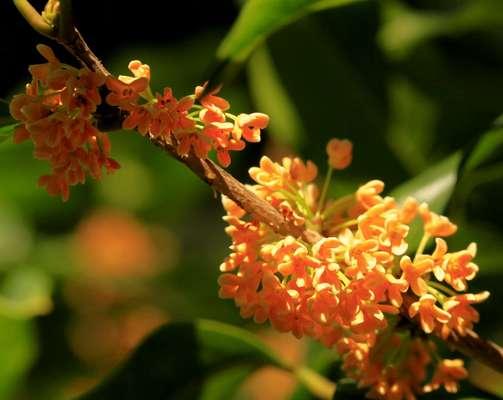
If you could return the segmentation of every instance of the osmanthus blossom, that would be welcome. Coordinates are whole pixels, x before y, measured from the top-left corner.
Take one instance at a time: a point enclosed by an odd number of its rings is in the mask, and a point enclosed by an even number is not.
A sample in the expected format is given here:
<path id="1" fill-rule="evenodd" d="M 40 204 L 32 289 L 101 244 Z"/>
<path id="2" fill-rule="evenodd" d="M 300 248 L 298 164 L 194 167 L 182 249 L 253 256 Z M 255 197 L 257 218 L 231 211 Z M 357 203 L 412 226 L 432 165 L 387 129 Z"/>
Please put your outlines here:
<path id="1" fill-rule="evenodd" d="M 383 196 L 384 182 L 372 180 L 362 185 L 353 193 L 337 199 L 326 199 L 333 171 L 347 168 L 351 162 L 353 146 L 349 140 L 332 139 L 327 145 L 328 172 L 321 188 L 315 183 L 319 168 L 310 161 L 286 157 L 279 164 L 264 156 L 249 172 L 255 183 L 247 188 L 278 211 L 288 223 L 308 235 L 296 236 L 279 234 L 224 196 L 226 232 L 232 239 L 231 252 L 220 266 L 219 293 L 222 298 L 233 299 L 243 318 L 252 318 L 258 323 L 270 322 L 279 332 L 292 332 L 296 337 L 309 336 L 339 351 L 347 375 L 369 389 L 369 397 L 387 400 L 415 399 L 417 395 L 443 387 L 452 393 L 457 390 L 459 380 L 468 376 L 462 360 L 441 360 L 428 336 L 416 332 L 433 333 L 445 339 L 453 333 L 463 336 L 480 318 L 473 305 L 488 299 L 489 293 L 467 294 L 468 284 L 479 270 L 475 262 L 476 246 L 473 242 L 465 249 L 451 253 L 444 238 L 454 234 L 458 227 L 446 217 L 431 211 L 428 205 L 409 197 L 401 204 L 391 196 Z M 68 199 L 70 186 L 85 182 L 87 175 L 100 180 L 103 169 L 111 173 L 120 165 L 110 157 L 111 144 L 108 136 L 97 128 L 94 114 L 102 103 L 119 108 L 124 116 L 122 125 L 152 139 L 162 140 L 176 148 L 180 158 L 192 154 L 203 159 L 214 149 L 220 165 L 227 166 L 231 163 L 230 151 L 241 151 L 247 142 L 258 142 L 269 121 L 268 115 L 258 113 L 233 115 L 229 111 L 231 105 L 214 90 L 204 94 L 205 86 L 197 86 L 193 94 L 177 99 L 169 86 L 155 95 L 150 86 L 150 67 L 135 59 L 128 66 L 133 76 L 105 77 L 85 68 L 77 69 L 60 62 L 49 47 L 40 44 L 37 49 L 47 62 L 29 67 L 32 79 L 24 94 L 15 95 L 10 104 L 11 115 L 20 123 L 15 129 L 14 142 L 33 141 L 35 158 L 48 161 L 52 171 L 38 181 L 51 194 Z M 419 243 L 410 243 L 408 237 L 411 225 L 417 219 L 422 220 L 423 236 Z M 404 312 L 420 323 L 404 328 L 399 314 Z M 404 305 L 405 294 L 416 299 Z M 426 251 L 434 240 L 435 246 L 431 253 Z"/>
<path id="2" fill-rule="evenodd" d="M 69 197 L 69 187 L 84 182 L 88 174 L 95 179 L 100 179 L 104 167 L 109 173 L 119 168 L 119 164 L 110 157 L 111 146 L 108 136 L 96 128 L 93 119 L 93 114 L 101 103 L 99 88 L 105 83 L 105 78 L 85 68 L 77 69 L 60 62 L 49 47 L 39 44 L 36 49 L 48 62 L 43 64 L 33 65 L 29 68 L 33 81 L 26 86 L 25 93 L 14 96 L 10 104 L 10 114 L 21 123 L 15 130 L 13 142 L 18 143 L 31 139 L 34 145 L 34 157 L 48 161 L 51 167 L 51 173 L 40 177 L 38 184 L 45 187 L 50 195 L 59 195 L 66 201 Z"/>
<path id="3" fill-rule="evenodd" d="M 234 115 L 228 112 L 230 105 L 228 101 L 216 95 L 218 90 L 203 95 L 204 86 L 197 86 L 193 94 L 177 99 L 169 87 L 164 88 L 163 93 L 154 95 L 150 87 L 150 67 L 137 59 L 129 63 L 129 68 L 134 76 L 107 77 L 106 85 L 110 92 L 106 99 L 108 104 L 117 106 L 127 114 L 122 127 L 128 129 L 136 129 L 139 133 L 155 138 L 162 138 L 176 144 L 177 151 L 182 157 L 193 151 L 198 158 L 206 158 L 211 150 L 215 150 L 219 163 L 226 168 L 231 162 L 230 152 L 244 150 L 246 143 L 242 139 L 251 142 L 260 142 L 260 131 L 268 126 L 269 118 L 266 114 L 258 113 Z M 200 104 L 195 104 L 197 98 Z"/>
<path id="4" fill-rule="evenodd" d="M 14 96 L 10 104 L 10 114 L 21 123 L 15 130 L 14 143 L 20 143 L 31 138 L 35 147 L 34 154 L 36 158 L 46 160 L 50 163 L 52 172 L 39 178 L 39 185 L 45 187 L 50 195 L 60 195 L 64 201 L 68 200 L 71 186 L 84 182 L 88 175 L 96 179 L 101 179 L 103 167 L 109 173 L 119 168 L 119 164 L 110 157 L 111 146 L 108 135 L 98 130 L 94 115 L 98 106 L 105 102 L 110 106 L 119 108 L 124 116 L 122 123 L 123 129 L 136 129 L 140 134 L 153 139 L 160 138 L 175 146 L 179 155 L 183 157 L 192 152 L 199 158 L 206 158 L 211 150 L 215 150 L 218 162 L 226 168 L 231 162 L 230 152 L 244 150 L 246 142 L 259 142 L 261 130 L 267 127 L 270 118 L 265 114 L 257 113 L 236 115 L 229 113 L 230 103 L 218 95 L 216 90 L 203 96 L 204 86 L 197 86 L 193 94 L 177 99 L 169 86 L 154 95 L 150 86 L 151 68 L 138 60 L 131 61 L 128 66 L 133 76 L 105 77 L 86 68 L 77 69 L 61 62 L 47 45 L 38 45 L 37 49 L 47 62 L 28 67 L 33 80 L 26 87 L 25 93 Z"/>
<path id="5" fill-rule="evenodd" d="M 370 398 L 393 400 L 414 400 L 417 395 L 444 387 L 448 391 L 457 391 L 459 380 L 468 376 L 461 360 L 441 360 L 431 339 L 417 332 L 434 333 L 446 339 L 452 332 L 462 336 L 478 321 L 479 315 L 472 305 L 487 299 L 489 292 L 477 294 L 463 293 L 479 268 L 472 262 L 477 248 L 471 243 L 466 250 L 451 253 L 443 237 L 456 233 L 457 226 L 447 218 L 431 211 L 427 205 L 409 197 L 401 205 L 393 197 L 383 196 L 384 182 L 373 180 L 360 186 L 353 194 L 337 199 L 326 199 L 328 185 L 326 180 L 321 191 L 316 184 L 317 168 L 311 161 L 305 162 L 298 158 L 283 158 L 279 164 L 263 156 L 258 167 L 250 168 L 250 175 L 256 184 L 247 188 L 276 208 L 286 220 L 305 231 L 316 232 L 314 243 L 303 237 L 286 236 L 279 234 L 247 213 L 236 203 L 223 195 L 222 202 L 227 214 L 223 219 L 229 224 L 225 231 L 232 239 L 231 252 L 221 265 L 220 297 L 234 300 L 244 318 L 253 318 L 258 324 L 268 321 L 280 332 L 292 332 L 296 337 L 309 336 L 340 352 L 346 374 L 368 388 Z M 332 139 L 327 146 L 329 178 L 334 170 L 346 168 L 352 159 L 352 144 L 346 140 Z M 407 291 L 418 297 L 404 311 L 419 322 L 419 326 L 404 328 L 399 322 L 404 296 Z M 409 227 L 418 217 L 423 223 L 423 237 L 418 244 L 408 242 Z M 431 240 L 435 245 L 431 253 L 425 252 Z M 414 254 L 406 254 L 412 245 L 418 249 Z"/>

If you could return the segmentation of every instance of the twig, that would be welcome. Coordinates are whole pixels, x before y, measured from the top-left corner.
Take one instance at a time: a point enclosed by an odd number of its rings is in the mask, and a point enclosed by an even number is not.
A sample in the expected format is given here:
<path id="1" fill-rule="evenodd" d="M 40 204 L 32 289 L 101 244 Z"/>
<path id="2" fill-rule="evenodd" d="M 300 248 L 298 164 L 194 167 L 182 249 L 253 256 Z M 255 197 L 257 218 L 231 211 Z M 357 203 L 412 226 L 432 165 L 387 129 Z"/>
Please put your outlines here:
<path id="1" fill-rule="evenodd" d="M 249 190 L 229 173 L 217 165 L 211 159 L 200 159 L 191 152 L 186 156 L 180 156 L 177 152 L 175 146 L 162 138 L 158 138 L 148 137 L 153 144 L 162 149 L 173 157 L 181 162 L 191 169 L 197 176 L 209 185 L 216 191 L 229 197 L 255 218 L 272 227 L 275 231 L 284 235 L 292 235 L 296 237 L 302 236 L 304 232 L 297 227 L 286 222 L 282 215 L 273 207 L 267 202 L 261 199 Z"/>
<path id="2" fill-rule="evenodd" d="M 164 139 L 148 137 L 151 143 L 162 149 L 171 156 L 183 163 L 189 168 L 202 180 L 208 184 L 216 191 L 225 195 L 239 204 L 242 208 L 262 222 L 270 226 L 279 233 L 298 237 L 302 236 L 306 240 L 313 243 L 320 237 L 311 231 L 302 231 L 297 227 L 287 222 L 280 213 L 267 202 L 259 198 L 230 174 L 208 159 L 200 159 L 191 153 L 186 156 L 180 156 L 176 151 L 174 144 Z M 469 330 L 465 336 L 451 334 L 445 341 L 462 353 L 479 361 L 498 371 L 503 373 L 503 349 L 494 343 L 479 337 L 476 332 Z M 65 47 L 81 64 L 90 69 L 107 76 L 110 74 L 86 43 L 78 30 L 74 26 L 73 35 L 69 38 L 49 36 Z M 18 0 L 13 0 L 24 17 L 28 20 L 28 16 L 34 18 L 34 23 L 30 23 L 34 29 L 43 34 L 44 30 L 36 29 L 40 21 L 35 17 L 27 5 L 28 1 Z M 413 294 L 408 293 L 404 296 L 404 300 L 401 310 L 402 317 L 416 323 L 418 322 L 408 316 L 408 308 L 416 299 Z M 24 10 L 18 7 L 20 3 L 26 6 Z M 116 113 L 117 117 L 122 114 Z"/>

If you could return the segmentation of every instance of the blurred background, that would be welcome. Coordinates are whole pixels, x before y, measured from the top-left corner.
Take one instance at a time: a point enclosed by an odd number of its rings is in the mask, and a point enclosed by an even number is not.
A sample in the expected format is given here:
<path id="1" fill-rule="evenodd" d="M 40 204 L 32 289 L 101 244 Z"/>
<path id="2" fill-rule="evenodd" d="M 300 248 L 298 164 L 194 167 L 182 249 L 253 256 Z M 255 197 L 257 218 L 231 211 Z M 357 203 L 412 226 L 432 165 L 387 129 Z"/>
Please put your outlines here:
<path id="1" fill-rule="evenodd" d="M 223 230 L 221 205 L 215 195 L 188 170 L 131 132 L 112 133 L 113 155 L 123 167 L 115 174 L 73 189 L 69 202 L 63 203 L 36 186 L 37 178 L 48 170 L 44 163 L 33 159 L 31 144 L 13 145 L 8 139 L 0 145 L 0 399 L 68 400 L 92 387 L 125 358 L 146 334 L 165 322 L 206 317 L 250 329 L 295 363 L 308 357 L 314 345 L 242 320 L 232 302 L 220 300 L 217 295 L 218 266 L 227 253 L 228 241 Z M 261 144 L 248 146 L 244 152 L 234 154 L 230 172 L 247 181 L 247 170 L 265 153 L 276 159 L 284 154 L 296 154 L 325 166 L 324 146 L 330 137 L 350 138 L 355 146 L 353 167 L 337 175 L 330 190 L 333 195 L 346 194 L 368 179 L 380 178 L 390 190 L 475 141 L 498 124 L 497 118 L 503 111 L 503 2 L 499 0 L 370 0 L 306 15 L 272 34 L 234 75 L 220 93 L 231 101 L 233 113 L 259 111 L 271 114 L 272 122 Z M 215 64 L 215 52 L 239 13 L 240 1 L 197 2 L 185 8 L 151 2 L 109 2 L 89 0 L 74 3 L 76 23 L 91 47 L 113 74 L 126 74 L 129 60 L 139 59 L 152 67 L 152 86 L 159 91 L 168 84 L 180 98 L 208 78 Z M 503 269 L 503 148 L 499 148 L 488 162 L 461 183 L 446 212 L 461 228 L 450 244 L 460 249 L 472 241 L 478 241 L 480 275 L 471 285 L 473 292 L 489 289 L 493 297 L 479 308 L 481 315 L 480 332 L 502 343 Z M 27 66 L 41 61 L 34 45 L 49 42 L 33 33 L 9 1 L 0 3 L 0 46 L 2 50 L 0 98 L 8 101 L 29 79 Z M 258 371 L 244 383 L 236 399 L 286 399 L 295 389 L 295 381 L 285 373 L 267 369 Z M 503 394 L 503 380 L 479 365 L 472 365 L 474 381 L 491 392 Z M 9 121 L 7 103 L 0 101 L 0 123 Z M 72 62 L 61 48 L 54 48 L 61 59 Z M 44 2 L 32 2 L 41 9 Z"/>

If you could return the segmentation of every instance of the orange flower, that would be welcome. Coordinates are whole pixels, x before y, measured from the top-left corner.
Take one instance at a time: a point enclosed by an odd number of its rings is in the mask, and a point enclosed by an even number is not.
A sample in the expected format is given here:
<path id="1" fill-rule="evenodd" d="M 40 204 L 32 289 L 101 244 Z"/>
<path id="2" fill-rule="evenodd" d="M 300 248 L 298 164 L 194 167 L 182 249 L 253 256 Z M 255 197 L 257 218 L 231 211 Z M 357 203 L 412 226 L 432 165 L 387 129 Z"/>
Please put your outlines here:
<path id="1" fill-rule="evenodd" d="M 208 154 L 211 149 L 211 145 L 206 140 L 203 136 L 196 132 L 189 132 L 179 135 L 179 140 L 177 148 L 177 153 L 182 156 L 184 156 L 188 154 L 192 148 L 197 157 L 202 158 L 206 158 Z"/>
<path id="2" fill-rule="evenodd" d="M 474 271 L 471 261 L 475 254 L 474 246 L 457 253 L 448 253 L 445 241 L 436 237 L 436 247 L 431 255 L 420 253 L 413 260 L 405 255 L 409 226 L 419 210 L 417 201 L 409 197 L 401 207 L 392 197 L 380 197 L 385 184 L 376 180 L 361 186 L 354 195 L 336 200 L 319 210 L 316 184 L 312 182 L 316 175 L 316 167 L 297 158 L 284 158 L 280 164 L 262 156 L 259 167 L 250 168 L 250 175 L 257 183 L 249 189 L 266 201 L 290 223 L 305 230 L 305 235 L 298 237 L 282 235 L 247 213 L 235 203 L 227 199 L 223 199 L 228 225 L 226 231 L 232 238 L 231 253 L 219 268 L 225 273 L 220 280 L 222 296 L 233 298 L 242 316 L 261 322 L 269 321 L 280 332 L 291 332 L 297 337 L 308 335 L 328 346 L 335 346 L 341 355 L 345 372 L 361 386 L 370 388 L 369 395 L 384 400 L 413 400 L 425 387 L 438 388 L 439 374 L 429 383 L 427 371 L 432 361 L 433 345 L 423 337 L 417 339 L 396 331 L 389 325 L 387 314 L 398 314 L 403 303 L 403 294 L 410 288 L 420 298 L 409 306 L 408 312 L 411 317 L 417 317 L 424 331 L 448 335 L 453 331 L 463 335 L 479 318 L 472 304 L 486 299 L 487 294 L 454 296 L 450 298 L 438 293 L 439 301 L 431 294 L 436 286 L 426 283 L 434 277 L 460 286 L 470 279 Z M 444 235 L 455 226 L 445 218 L 426 211 L 423 204 L 422 211 L 429 234 Z M 215 132 L 212 136 L 226 138 L 227 132 Z M 216 112 L 212 118 L 220 118 Z"/>
<path id="3" fill-rule="evenodd" d="M 110 156 L 110 142 L 107 135 L 99 131 L 94 125 L 93 114 L 101 101 L 99 89 L 104 83 L 105 78 L 85 68 L 78 70 L 61 63 L 48 46 L 37 46 L 38 51 L 47 59 L 48 63 L 29 67 L 33 80 L 27 87 L 26 93 L 14 96 L 10 104 L 11 115 L 22 123 L 15 131 L 14 142 L 18 143 L 30 139 L 34 142 L 34 156 L 39 159 L 47 160 L 51 166 L 52 172 L 39 178 L 39 186 L 45 187 L 49 194 L 61 196 L 64 201 L 68 200 L 70 186 L 85 182 L 86 174 L 98 180 L 104 167 L 109 173 L 120 167 Z"/>
<path id="4" fill-rule="evenodd" d="M 265 114 L 261 113 L 253 113 L 251 114 L 239 114 L 237 117 L 236 124 L 233 133 L 234 138 L 238 140 L 242 137 L 249 142 L 260 142 L 260 130 L 265 129 L 268 125 L 269 121 L 269 117 Z"/>
<path id="5" fill-rule="evenodd" d="M 195 96 L 199 101 L 202 105 L 202 106 L 206 108 L 210 108 L 214 106 L 218 108 L 222 111 L 226 111 L 230 108 L 230 104 L 226 100 L 221 97 L 215 95 L 219 92 L 220 88 L 215 89 L 209 93 L 205 94 L 205 97 L 200 98 L 207 84 L 207 83 L 201 86 L 197 86 L 195 89 Z"/>
<path id="6" fill-rule="evenodd" d="M 436 370 L 432 379 L 431 383 L 424 386 L 424 391 L 427 393 L 437 389 L 442 385 L 448 393 L 456 393 L 459 388 L 458 380 L 467 379 L 468 373 L 464 367 L 463 360 L 459 359 L 449 360 L 450 359 L 445 359 L 438 363 Z"/>
<path id="7" fill-rule="evenodd" d="M 347 139 L 341 140 L 334 138 L 328 142 L 326 147 L 326 151 L 329 157 L 328 163 L 332 168 L 340 170 L 347 168 L 350 164 L 352 160 L 352 150 L 353 146 L 351 142 Z"/>
<path id="8" fill-rule="evenodd" d="M 442 281 L 444 280 L 445 276 L 444 263 L 448 248 L 447 249 L 447 244 L 444 239 L 439 238 L 435 238 L 436 245 L 435 249 L 431 256 L 434 263 L 433 272 L 437 280 Z"/>
<path id="9" fill-rule="evenodd" d="M 457 226 L 450 221 L 447 217 L 439 215 L 431 211 L 426 203 L 422 203 L 419 207 L 418 211 L 421 216 L 423 220 L 425 232 L 434 237 L 445 237 L 450 236 L 457 231 Z"/>
<path id="10" fill-rule="evenodd" d="M 367 183 L 359 188 L 356 192 L 356 198 L 359 203 L 366 209 L 367 209 L 383 201 L 382 197 L 378 195 L 384 190 L 384 183 L 379 180 L 372 180 Z"/>
<path id="11" fill-rule="evenodd" d="M 128 65 L 128 69 L 132 72 L 135 78 L 146 78 L 149 82 L 150 80 L 151 75 L 150 73 L 150 69 L 149 65 L 145 64 L 138 60 L 132 60 Z"/>
<path id="12" fill-rule="evenodd" d="M 377 265 L 377 260 L 374 254 L 378 249 L 378 241 L 371 239 L 363 240 L 354 236 L 351 230 L 347 229 L 340 234 L 338 238 L 340 242 L 344 247 L 344 260 L 347 266 L 345 270 L 350 276 L 357 278 L 361 277 L 367 271 L 372 269 Z"/>
<path id="13" fill-rule="evenodd" d="M 446 323 L 451 319 L 451 314 L 435 305 L 436 303 L 436 298 L 430 294 L 423 294 L 419 300 L 411 304 L 408 311 L 410 317 L 412 318 L 419 314 L 420 324 L 425 333 L 432 333 L 437 323 Z"/>
<path id="14" fill-rule="evenodd" d="M 148 87 L 148 80 L 145 78 L 140 78 L 132 80 L 128 83 L 127 83 L 109 76 L 106 81 L 106 85 L 110 92 L 105 99 L 109 105 L 118 106 L 126 110 L 131 107 L 134 106 L 141 93 Z"/>
<path id="15" fill-rule="evenodd" d="M 400 219 L 402 223 L 409 224 L 416 216 L 418 211 L 419 205 L 418 201 L 412 197 L 407 197 L 400 210 Z"/>
<path id="16" fill-rule="evenodd" d="M 196 131 L 194 119 L 189 118 L 188 113 L 194 104 L 193 98 L 187 96 L 178 100 L 173 94 L 171 88 L 165 87 L 162 95 L 156 93 L 156 101 L 152 109 L 152 120 L 149 131 L 152 136 L 157 137 L 161 136 L 168 137 L 173 133 L 177 136 L 177 134 L 183 134 L 188 131 L 192 132 Z"/>
<path id="17" fill-rule="evenodd" d="M 151 123 L 153 117 L 150 111 L 146 107 L 137 105 L 128 105 L 129 112 L 128 116 L 124 120 L 121 126 L 125 129 L 134 129 L 136 128 L 141 135 L 146 135 L 149 131 Z"/>
<path id="18" fill-rule="evenodd" d="M 389 299 L 389 301 L 394 307 L 399 308 L 402 303 L 402 293 L 405 293 L 409 287 L 409 283 L 405 280 L 396 278 L 390 273 L 386 273 L 376 270 L 372 270 L 366 277 L 365 284 L 368 289 L 374 293 L 377 302 L 383 302 Z"/>
<path id="19" fill-rule="evenodd" d="M 467 329 L 473 329 L 473 324 L 479 321 L 479 313 L 470 305 L 484 302 L 489 296 L 489 291 L 485 291 L 478 294 L 472 294 L 470 293 L 451 297 L 444 303 L 443 308 L 451 314 L 452 318 L 441 329 L 442 337 L 447 338 L 451 331 L 453 329 L 461 335 L 465 335 Z"/>
<path id="20" fill-rule="evenodd" d="M 419 296 L 425 295 L 427 291 L 427 285 L 426 281 L 422 277 L 422 276 L 432 271 L 433 267 L 433 261 L 429 258 L 425 258 L 412 262 L 409 256 L 403 256 L 400 261 L 400 267 L 403 272 L 401 278 L 405 280 L 409 283 L 410 287 L 415 294 Z"/>
<path id="21" fill-rule="evenodd" d="M 471 243 L 466 250 L 451 254 L 448 255 L 444 263 L 445 277 L 445 281 L 451 285 L 455 290 L 462 291 L 467 289 L 467 280 L 472 280 L 478 271 L 478 266 L 470 261 L 476 256 L 476 243 Z"/>

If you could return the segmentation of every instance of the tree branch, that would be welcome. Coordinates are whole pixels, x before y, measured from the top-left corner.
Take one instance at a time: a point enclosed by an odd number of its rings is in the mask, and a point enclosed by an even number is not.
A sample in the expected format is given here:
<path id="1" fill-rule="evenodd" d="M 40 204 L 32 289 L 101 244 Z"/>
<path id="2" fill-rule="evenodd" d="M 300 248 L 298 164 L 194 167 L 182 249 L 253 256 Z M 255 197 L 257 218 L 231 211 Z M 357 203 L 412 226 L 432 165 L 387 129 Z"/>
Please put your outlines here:
<path id="1" fill-rule="evenodd" d="M 180 156 L 176 151 L 176 146 L 166 139 L 147 136 L 150 142 L 184 164 L 190 169 L 202 180 L 212 187 L 215 191 L 225 195 L 234 201 L 255 218 L 268 225 L 277 232 L 284 235 L 291 235 L 295 237 L 301 237 L 310 242 L 315 242 L 319 237 L 310 231 L 302 231 L 297 227 L 287 222 L 280 213 L 267 202 L 258 197 L 230 174 L 208 159 L 200 159 L 192 153 L 186 156 Z M 445 341 L 450 345 L 465 355 L 473 358 L 485 364 L 503 374 L 503 349 L 493 342 L 480 338 L 476 332 L 469 330 L 466 336 L 451 334 Z M 78 30 L 74 26 L 73 35 L 69 38 L 49 36 L 62 45 L 84 66 L 106 76 L 110 74 L 86 43 Z M 402 317 L 417 324 L 416 319 L 410 318 L 408 314 L 408 308 L 416 299 L 414 295 L 406 292 L 401 310 Z M 117 119 L 121 118 L 121 112 L 115 112 Z M 15 3 L 28 3 L 22 0 L 15 0 Z"/>
<path id="2" fill-rule="evenodd" d="M 174 145 L 163 138 L 157 138 L 149 137 L 150 142 L 164 150 L 167 153 L 184 164 L 190 169 L 202 180 L 212 187 L 215 191 L 225 195 L 234 201 L 255 218 L 268 225 L 275 231 L 284 235 L 292 235 L 296 237 L 302 236 L 304 232 L 297 227 L 286 222 L 282 215 L 273 207 L 267 202 L 261 199 L 249 190 L 229 173 L 209 159 L 200 159 L 191 152 L 186 156 L 179 156 Z"/>

